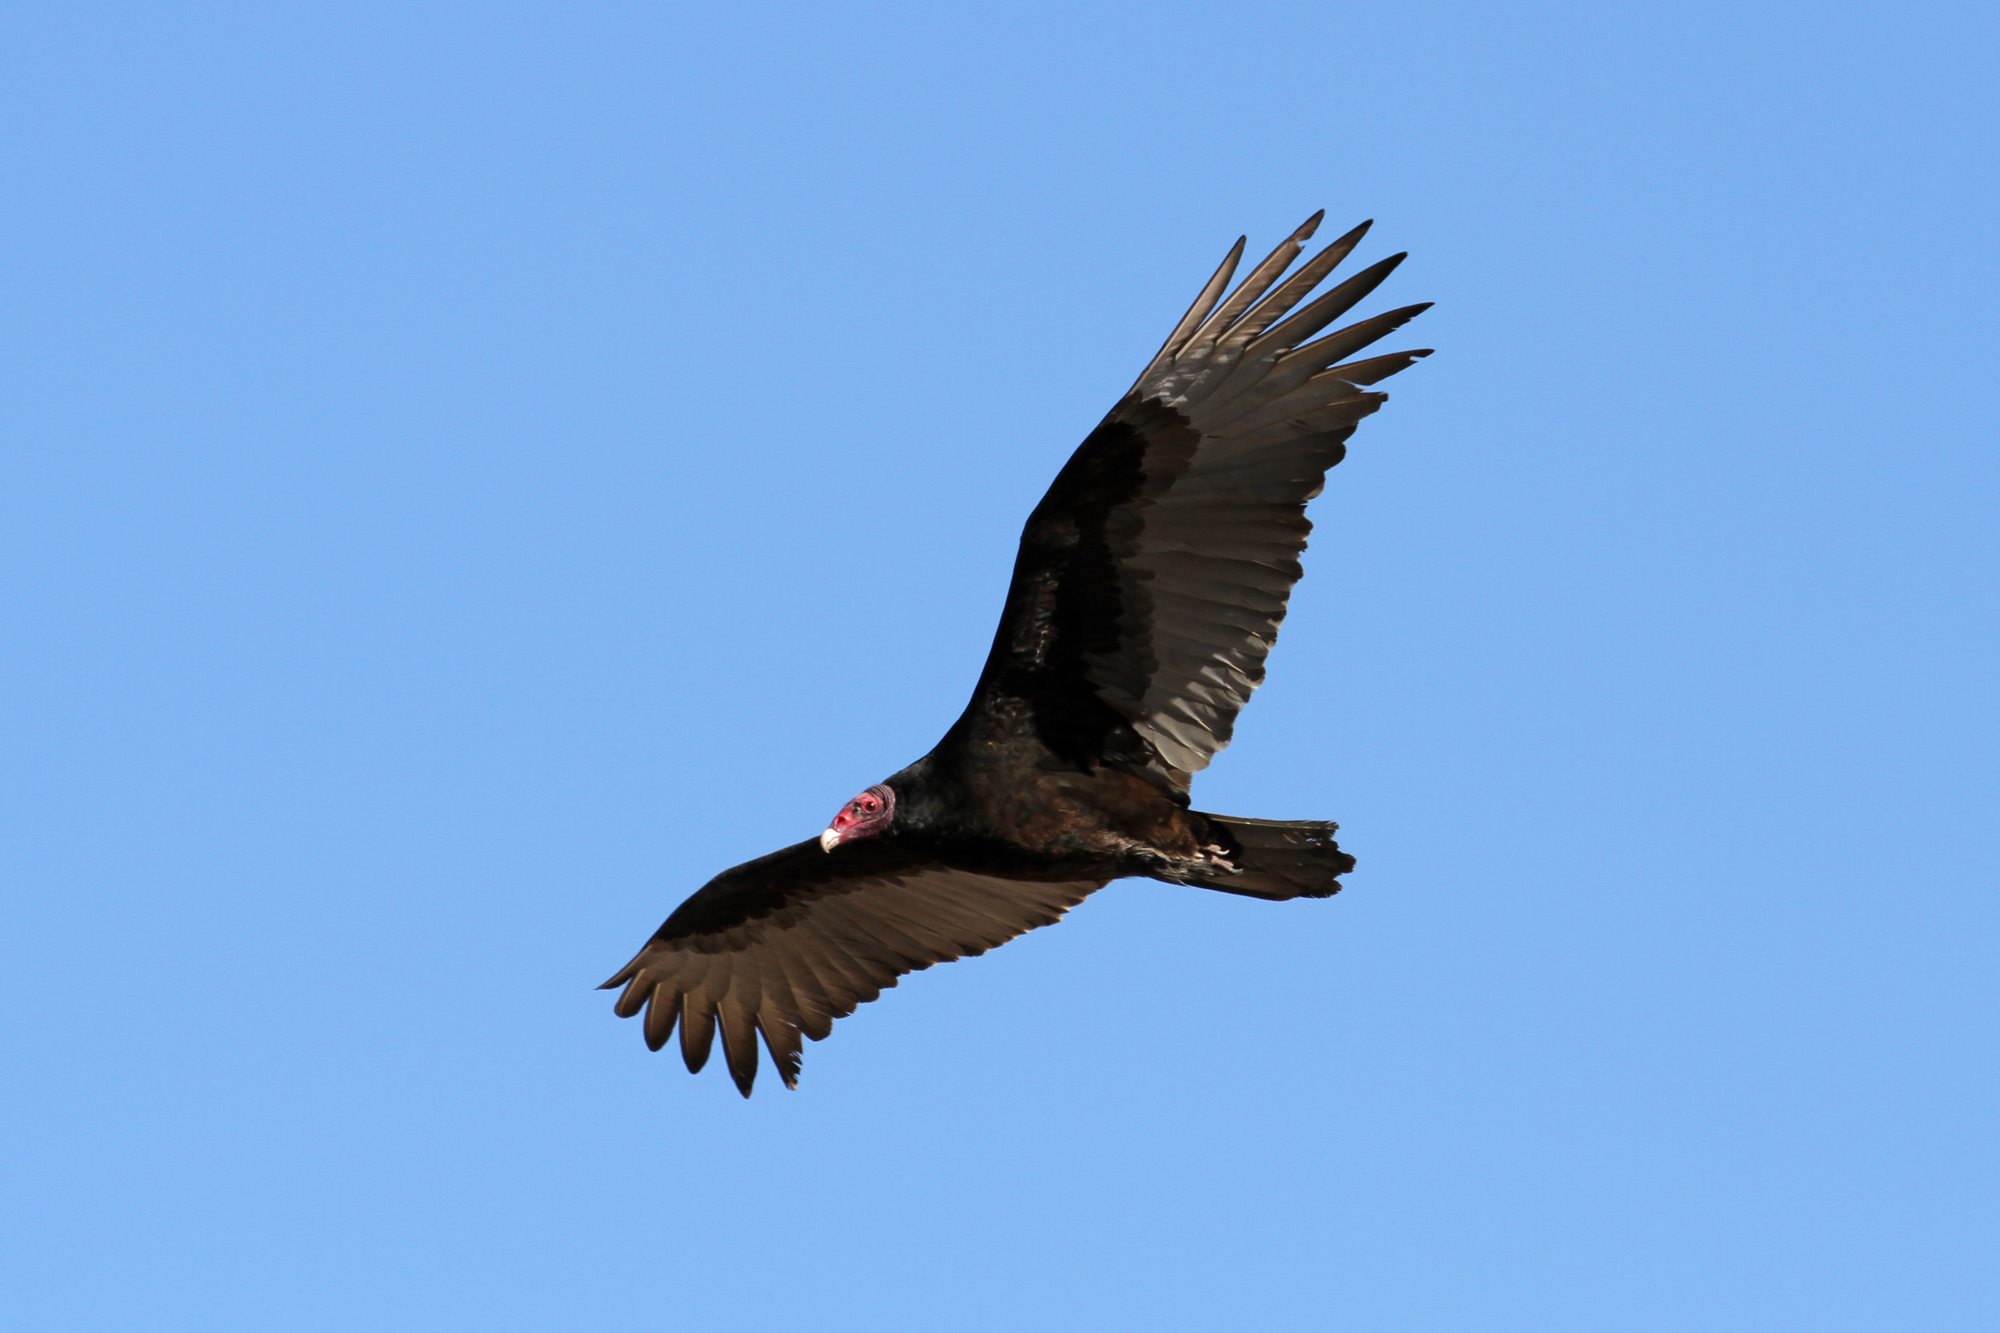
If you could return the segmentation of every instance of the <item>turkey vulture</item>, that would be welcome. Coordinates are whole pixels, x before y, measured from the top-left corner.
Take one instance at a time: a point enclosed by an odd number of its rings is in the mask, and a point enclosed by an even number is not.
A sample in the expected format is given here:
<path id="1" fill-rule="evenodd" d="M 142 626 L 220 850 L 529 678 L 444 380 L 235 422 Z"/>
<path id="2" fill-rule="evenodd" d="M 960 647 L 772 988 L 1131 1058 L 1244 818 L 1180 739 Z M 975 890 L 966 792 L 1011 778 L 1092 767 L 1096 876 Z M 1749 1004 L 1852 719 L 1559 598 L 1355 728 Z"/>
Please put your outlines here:
<path id="1" fill-rule="evenodd" d="M 744 1097 L 753 1090 L 759 1033 L 786 1086 L 796 1087 L 803 1045 L 909 972 L 988 950 L 1058 918 L 1115 877 L 1140 876 L 1270 900 L 1330 897 L 1355 861 L 1334 842 L 1335 823 L 1270 821 L 1203 814 L 1190 808 L 1189 782 L 1230 739 L 1235 717 L 1262 679 L 1311 526 L 1303 514 L 1358 423 L 1387 398 L 1362 389 L 1406 368 L 1430 349 L 1345 360 L 1427 309 L 1428 303 L 1396 309 L 1307 341 L 1367 296 L 1406 256 L 1397 253 L 1300 305 L 1362 239 L 1365 221 L 1280 282 L 1324 215 L 1315 214 L 1227 295 L 1245 243 L 1239 239 L 1143 373 L 1069 460 L 1027 520 L 993 646 L 967 708 L 929 754 L 849 801 L 821 835 L 723 872 L 686 900 L 604 988 L 625 987 L 614 1008 L 622 1018 L 642 1012 L 645 1042 L 658 1051 L 678 1024 L 686 1067 L 702 1069 L 719 1020 L 727 1067 Z"/>

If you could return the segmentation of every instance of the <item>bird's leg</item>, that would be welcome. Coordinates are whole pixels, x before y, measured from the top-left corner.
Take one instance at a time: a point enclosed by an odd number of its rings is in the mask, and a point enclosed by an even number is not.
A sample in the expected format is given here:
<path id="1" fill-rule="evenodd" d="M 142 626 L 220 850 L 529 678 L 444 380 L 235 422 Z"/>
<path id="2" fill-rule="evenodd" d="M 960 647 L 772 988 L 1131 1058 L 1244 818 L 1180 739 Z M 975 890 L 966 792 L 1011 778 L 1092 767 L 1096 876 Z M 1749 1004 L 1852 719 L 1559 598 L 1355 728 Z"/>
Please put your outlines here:
<path id="1" fill-rule="evenodd" d="M 1218 874 L 1233 875 L 1240 873 L 1240 868 L 1228 859 L 1226 849 L 1218 845 L 1207 845 L 1193 856 L 1175 855 L 1133 840 L 1126 840 L 1121 859 L 1135 866 L 1136 873 L 1174 883 L 1197 883 L 1215 878 Z"/>

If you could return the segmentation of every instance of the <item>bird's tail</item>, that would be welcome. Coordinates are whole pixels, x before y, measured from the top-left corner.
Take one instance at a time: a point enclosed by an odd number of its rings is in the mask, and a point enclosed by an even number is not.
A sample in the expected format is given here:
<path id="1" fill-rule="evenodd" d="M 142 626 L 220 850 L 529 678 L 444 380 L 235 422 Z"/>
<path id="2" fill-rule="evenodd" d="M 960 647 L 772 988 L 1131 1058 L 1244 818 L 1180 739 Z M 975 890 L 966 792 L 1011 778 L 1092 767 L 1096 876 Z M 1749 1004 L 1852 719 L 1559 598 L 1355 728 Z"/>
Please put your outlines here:
<path id="1" fill-rule="evenodd" d="M 1273 821 L 1203 814 L 1214 841 L 1237 872 L 1222 871 L 1194 880 L 1203 887 L 1272 900 L 1331 896 L 1340 890 L 1339 876 L 1355 868 L 1355 858 L 1340 850 L 1333 836 L 1338 826 L 1330 821 Z"/>

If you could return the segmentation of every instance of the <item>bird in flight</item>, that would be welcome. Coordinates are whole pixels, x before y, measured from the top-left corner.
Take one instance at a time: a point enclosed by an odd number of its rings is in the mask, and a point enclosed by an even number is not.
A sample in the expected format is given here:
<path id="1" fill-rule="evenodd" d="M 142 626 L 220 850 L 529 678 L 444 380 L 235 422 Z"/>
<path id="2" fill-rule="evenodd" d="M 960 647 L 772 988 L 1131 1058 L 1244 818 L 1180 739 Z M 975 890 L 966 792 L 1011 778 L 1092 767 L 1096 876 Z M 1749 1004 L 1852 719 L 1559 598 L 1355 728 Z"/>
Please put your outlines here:
<path id="1" fill-rule="evenodd" d="M 907 973 L 996 947 L 1061 915 L 1114 878 L 1137 876 L 1274 901 L 1332 896 L 1355 861 L 1334 842 L 1334 822 L 1253 820 L 1192 810 L 1189 782 L 1231 738 L 1235 716 L 1261 682 L 1311 528 L 1304 512 L 1355 429 L 1388 395 L 1364 390 L 1429 354 L 1427 349 L 1349 359 L 1430 306 L 1397 308 L 1309 341 L 1371 293 L 1406 256 L 1395 254 L 1306 300 L 1365 235 L 1365 221 L 1285 278 L 1324 214 L 1314 215 L 1229 292 L 1245 244 L 1240 238 L 1135 383 L 1069 459 L 1027 521 L 993 645 L 967 709 L 926 756 L 848 801 L 820 835 L 723 872 L 682 903 L 605 989 L 623 987 L 614 1012 L 643 1018 L 644 1040 L 657 1052 L 679 1025 L 681 1053 L 691 1073 L 707 1063 L 718 1022 L 727 1066 L 743 1096 L 753 1091 L 759 1033 L 786 1087 L 796 1087 L 803 1046 Z"/>

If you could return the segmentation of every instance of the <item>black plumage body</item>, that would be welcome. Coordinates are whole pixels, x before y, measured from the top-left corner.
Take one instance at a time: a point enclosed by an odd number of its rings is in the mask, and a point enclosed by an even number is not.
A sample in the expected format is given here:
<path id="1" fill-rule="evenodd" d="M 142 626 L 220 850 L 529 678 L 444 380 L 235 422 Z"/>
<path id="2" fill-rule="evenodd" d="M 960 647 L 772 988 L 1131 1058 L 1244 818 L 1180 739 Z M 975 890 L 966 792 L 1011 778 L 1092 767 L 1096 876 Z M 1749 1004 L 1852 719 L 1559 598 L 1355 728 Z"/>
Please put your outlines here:
<path id="1" fill-rule="evenodd" d="M 1332 822 L 1246 820 L 1192 810 L 1189 781 L 1230 738 L 1236 713 L 1261 680 L 1311 526 L 1303 514 L 1357 424 L 1387 397 L 1363 389 L 1428 354 L 1422 350 L 1333 365 L 1426 308 L 1408 306 L 1306 343 L 1386 277 L 1402 256 L 1381 262 L 1285 317 L 1360 239 L 1365 223 L 1279 283 L 1319 220 L 1316 215 L 1228 296 L 1222 296 L 1242 251 L 1241 240 L 1144 373 L 1067 462 L 1027 521 L 993 646 L 966 709 L 930 753 L 857 799 L 826 834 L 724 872 L 688 899 L 607 987 L 623 986 L 619 1014 L 646 1013 L 645 1038 L 656 1050 L 678 1025 L 689 1069 L 700 1069 L 719 1025 L 732 1077 L 747 1096 L 756 1072 L 759 1033 L 789 1087 L 797 1080 L 801 1036 L 815 1038 L 904 973 L 993 947 L 1059 916 L 1109 880 L 1134 875 L 1274 900 L 1331 896 L 1354 861 L 1334 843 Z"/>

